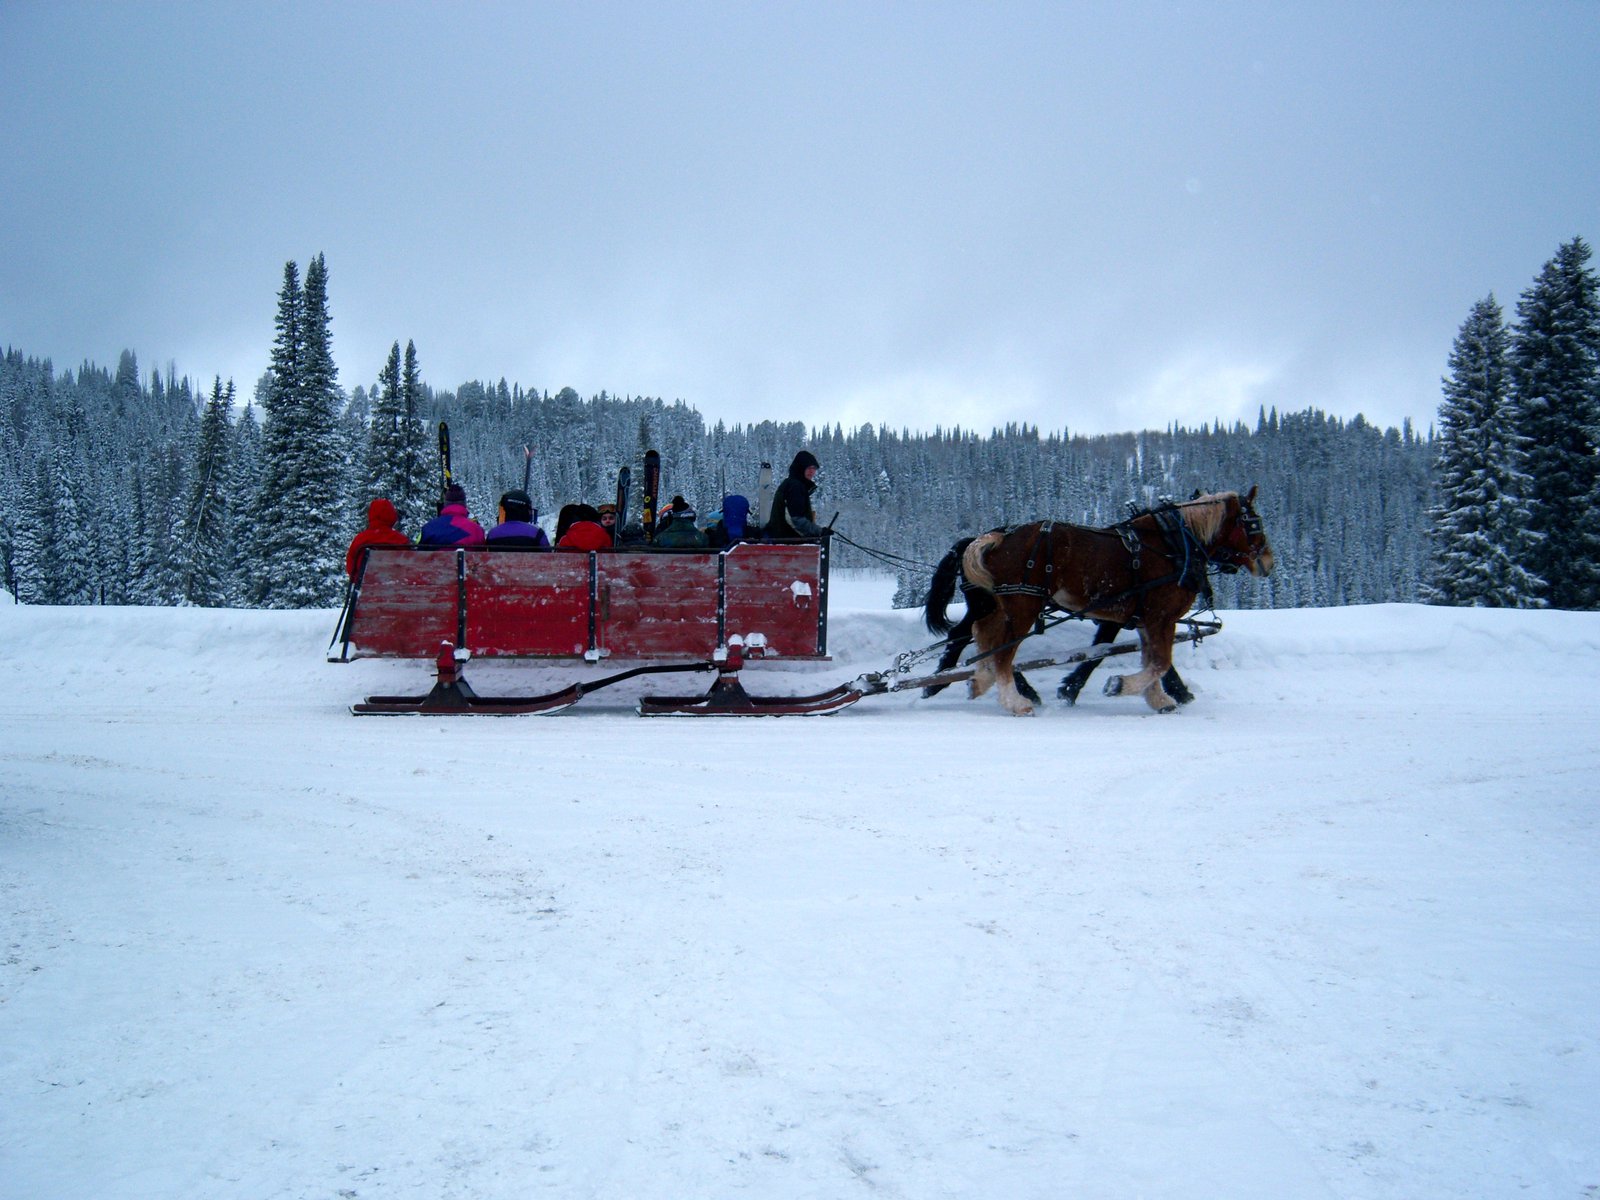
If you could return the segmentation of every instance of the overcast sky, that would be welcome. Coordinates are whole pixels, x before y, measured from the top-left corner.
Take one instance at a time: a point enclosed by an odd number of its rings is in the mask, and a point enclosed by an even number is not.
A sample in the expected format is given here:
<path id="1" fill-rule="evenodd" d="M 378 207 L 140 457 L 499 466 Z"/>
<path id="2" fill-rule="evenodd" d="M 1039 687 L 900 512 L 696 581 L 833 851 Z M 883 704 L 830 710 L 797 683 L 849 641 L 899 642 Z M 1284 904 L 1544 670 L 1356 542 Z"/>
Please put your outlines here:
<path id="1" fill-rule="evenodd" d="M 1518 296 L 1563 240 L 1600 237 L 1600 3 L 922 3 L 293 3 L 0 0 L 0 343 L 66 368 L 136 350 L 142 367 L 235 379 L 246 396 L 266 366 L 284 262 L 327 255 L 335 355 L 344 387 L 372 384 L 393 341 L 415 340 L 424 378 L 438 389 L 473 379 L 684 399 L 712 420 L 988 427 L 1013 420 L 1088 433 L 1254 417 L 1260 405 L 1430 424 L 1452 340 L 1475 300 L 1493 291 L 1511 316 Z"/>

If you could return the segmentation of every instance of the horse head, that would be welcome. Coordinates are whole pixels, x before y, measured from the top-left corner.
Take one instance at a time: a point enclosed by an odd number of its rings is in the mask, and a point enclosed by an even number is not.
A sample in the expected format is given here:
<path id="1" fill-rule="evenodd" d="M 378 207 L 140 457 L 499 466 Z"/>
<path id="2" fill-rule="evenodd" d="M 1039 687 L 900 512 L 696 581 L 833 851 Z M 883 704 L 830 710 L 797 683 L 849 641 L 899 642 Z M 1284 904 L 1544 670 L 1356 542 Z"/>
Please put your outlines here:
<path id="1" fill-rule="evenodd" d="M 1270 574 L 1274 565 L 1274 556 L 1264 530 L 1263 523 L 1254 506 L 1258 488 L 1253 485 L 1248 494 L 1241 496 L 1234 494 L 1228 497 L 1226 514 L 1216 539 L 1208 550 L 1213 561 L 1224 570 L 1246 569 L 1252 575 L 1264 577 Z"/>

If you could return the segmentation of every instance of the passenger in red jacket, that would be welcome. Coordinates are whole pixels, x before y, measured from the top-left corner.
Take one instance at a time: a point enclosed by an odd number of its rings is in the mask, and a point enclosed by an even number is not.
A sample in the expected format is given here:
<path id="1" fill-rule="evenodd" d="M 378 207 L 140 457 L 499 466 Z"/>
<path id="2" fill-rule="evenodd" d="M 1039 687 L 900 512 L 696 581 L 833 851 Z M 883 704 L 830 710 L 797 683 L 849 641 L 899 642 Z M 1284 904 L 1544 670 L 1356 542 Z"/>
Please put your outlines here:
<path id="1" fill-rule="evenodd" d="M 590 505 L 578 503 L 564 505 L 558 517 L 556 547 L 560 549 L 577 549 L 587 551 L 611 548 L 612 543 L 611 533 L 601 524 L 601 513 Z"/>
<path id="2" fill-rule="evenodd" d="M 598 523 L 587 519 L 574 522 L 556 544 L 558 549 L 574 549 L 586 551 L 609 549 L 612 545 L 611 535 Z"/>
<path id="3" fill-rule="evenodd" d="M 398 517 L 395 507 L 388 499 L 379 497 L 370 502 L 367 528 L 359 532 L 352 541 L 348 549 L 345 563 L 347 574 L 353 578 L 363 550 L 366 546 L 381 545 L 409 546 L 409 539 L 395 527 Z"/>

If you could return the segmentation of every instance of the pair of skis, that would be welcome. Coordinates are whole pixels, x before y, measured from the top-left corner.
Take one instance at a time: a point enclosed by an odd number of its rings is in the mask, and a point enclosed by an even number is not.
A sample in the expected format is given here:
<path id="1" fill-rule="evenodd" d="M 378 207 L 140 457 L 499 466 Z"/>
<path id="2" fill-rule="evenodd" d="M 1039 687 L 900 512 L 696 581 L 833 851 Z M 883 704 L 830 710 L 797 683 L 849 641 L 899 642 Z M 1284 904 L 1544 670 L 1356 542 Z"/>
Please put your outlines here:
<path id="1" fill-rule="evenodd" d="M 452 480 L 450 442 L 448 426 L 446 422 L 440 421 L 438 427 L 438 443 L 440 467 L 440 478 L 439 501 L 440 507 L 444 505 L 447 493 Z"/>

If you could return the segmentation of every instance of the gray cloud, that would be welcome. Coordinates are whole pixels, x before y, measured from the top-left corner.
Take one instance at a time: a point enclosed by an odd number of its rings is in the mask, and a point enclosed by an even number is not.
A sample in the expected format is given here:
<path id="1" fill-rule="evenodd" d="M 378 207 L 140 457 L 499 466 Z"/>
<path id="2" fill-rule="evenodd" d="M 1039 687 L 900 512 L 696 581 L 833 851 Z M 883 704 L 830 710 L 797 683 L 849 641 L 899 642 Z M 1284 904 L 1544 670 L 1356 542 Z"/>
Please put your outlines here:
<path id="1" fill-rule="evenodd" d="M 282 262 L 327 253 L 337 355 L 345 386 L 372 382 L 393 340 L 415 339 L 428 381 L 445 388 L 471 377 L 686 399 L 714 419 L 978 426 L 1019 419 L 1084 432 L 1254 417 L 1258 406 L 1318 407 L 1388 423 L 1431 420 L 1450 342 L 1473 302 L 1493 289 L 1507 307 L 1563 239 L 1597 235 L 1600 9 L 1592 5 L 1016 5 L 333 6 L 9 5 L 0 9 L 0 218 L 0 341 L 68 365 L 135 347 L 146 365 L 234 377 L 246 391 L 265 367 Z"/>

